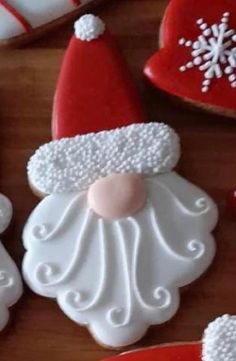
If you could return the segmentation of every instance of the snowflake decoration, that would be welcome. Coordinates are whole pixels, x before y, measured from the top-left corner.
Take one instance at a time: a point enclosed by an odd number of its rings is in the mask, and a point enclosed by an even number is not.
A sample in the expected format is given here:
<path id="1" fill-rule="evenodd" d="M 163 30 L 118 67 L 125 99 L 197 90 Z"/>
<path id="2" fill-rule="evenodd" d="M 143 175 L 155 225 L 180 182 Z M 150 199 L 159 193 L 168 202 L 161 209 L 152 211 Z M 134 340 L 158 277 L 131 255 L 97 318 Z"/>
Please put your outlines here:
<path id="1" fill-rule="evenodd" d="M 235 30 L 229 28 L 228 23 L 230 14 L 229 12 L 225 12 L 222 17 L 220 24 L 214 24 L 210 26 L 202 19 L 197 19 L 197 24 L 201 32 L 196 41 L 187 40 L 184 38 L 179 39 L 179 45 L 187 47 L 192 49 L 191 56 L 192 54 L 192 60 L 183 65 L 178 69 L 182 72 L 197 66 L 200 71 L 204 72 L 204 78 L 201 90 L 204 93 L 208 92 L 213 79 L 219 79 L 226 75 L 232 88 L 236 88 L 236 75 L 233 73 L 236 68 L 236 47 L 234 47 L 234 42 L 236 42 L 236 37 Z"/>

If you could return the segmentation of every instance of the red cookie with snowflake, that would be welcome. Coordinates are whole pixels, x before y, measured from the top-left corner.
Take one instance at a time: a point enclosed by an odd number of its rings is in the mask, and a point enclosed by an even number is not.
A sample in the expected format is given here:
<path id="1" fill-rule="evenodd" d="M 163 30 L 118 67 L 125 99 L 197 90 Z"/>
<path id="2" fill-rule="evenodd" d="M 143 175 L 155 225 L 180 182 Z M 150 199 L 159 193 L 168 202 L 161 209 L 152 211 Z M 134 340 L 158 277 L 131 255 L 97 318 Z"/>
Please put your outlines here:
<path id="1" fill-rule="evenodd" d="M 157 87 L 167 92 L 184 100 L 211 111 L 234 117 L 236 116 L 236 104 L 235 100 L 236 92 L 236 4 L 234 0 L 214 0 L 214 7 L 211 0 L 172 0 L 167 9 L 162 22 L 160 39 L 161 49 L 149 59 L 144 68 L 144 72 L 148 79 Z"/>

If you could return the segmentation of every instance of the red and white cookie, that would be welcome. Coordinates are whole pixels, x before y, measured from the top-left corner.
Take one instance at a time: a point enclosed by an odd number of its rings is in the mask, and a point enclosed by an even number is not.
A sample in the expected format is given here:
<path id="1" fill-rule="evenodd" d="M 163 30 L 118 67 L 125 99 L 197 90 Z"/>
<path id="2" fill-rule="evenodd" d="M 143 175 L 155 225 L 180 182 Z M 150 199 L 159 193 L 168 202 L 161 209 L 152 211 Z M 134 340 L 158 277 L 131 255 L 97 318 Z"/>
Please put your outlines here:
<path id="1" fill-rule="evenodd" d="M 9 316 L 9 307 L 13 305 L 17 302 L 20 297 L 22 293 L 22 284 L 20 275 L 18 270 L 15 264 L 0 241 L 0 331 L 5 327 L 8 322 Z M 8 198 L 1 194 L 0 195 L 0 234 L 2 234 L 6 229 L 8 227 L 12 217 L 12 207 L 11 203 Z"/>
<path id="2" fill-rule="evenodd" d="M 212 0 L 171 0 L 166 10 L 162 23 L 160 34 L 160 41 L 161 49 L 149 59 L 144 68 L 144 73 L 155 86 L 171 94 L 205 109 L 218 113 L 234 117 L 236 116 L 236 104 L 235 100 L 236 94 L 236 5 L 234 0 L 214 0 L 214 6 L 212 6 Z"/>
<path id="3" fill-rule="evenodd" d="M 146 118 L 130 74 L 114 39 L 100 19 L 92 15 L 84 15 L 75 25 L 75 33 L 67 50 L 56 90 L 53 117 L 53 141 L 40 147 L 31 158 L 28 164 L 28 180 L 33 189 L 45 197 L 31 214 L 24 229 L 24 245 L 27 251 L 23 263 L 24 278 L 31 289 L 43 296 L 55 298 L 63 311 L 78 324 L 87 326 L 94 337 L 100 344 L 113 348 L 122 347 L 137 341 L 144 335 L 150 325 L 161 324 L 170 319 L 179 308 L 179 289 L 195 280 L 208 268 L 215 254 L 215 244 L 211 233 L 217 221 L 217 208 L 207 194 L 188 182 L 173 171 L 180 155 L 179 139 L 174 130 L 162 123 L 145 123 Z"/>
<path id="4" fill-rule="evenodd" d="M 0 0 L 0 45 L 7 45 L 29 40 L 33 37 L 45 32 L 58 24 L 62 23 L 64 21 L 74 12 L 88 9 L 88 5 L 93 5 L 102 1 L 103 0 L 40 0 L 36 1 L 28 0 Z"/>
<path id="5" fill-rule="evenodd" d="M 168 344 L 160 346 L 137 350 L 109 358 L 102 361 L 179 361 L 236 361 L 236 316 L 222 315 L 224 316 L 219 317 L 209 324 L 207 328 L 205 329 L 202 342 Z"/>

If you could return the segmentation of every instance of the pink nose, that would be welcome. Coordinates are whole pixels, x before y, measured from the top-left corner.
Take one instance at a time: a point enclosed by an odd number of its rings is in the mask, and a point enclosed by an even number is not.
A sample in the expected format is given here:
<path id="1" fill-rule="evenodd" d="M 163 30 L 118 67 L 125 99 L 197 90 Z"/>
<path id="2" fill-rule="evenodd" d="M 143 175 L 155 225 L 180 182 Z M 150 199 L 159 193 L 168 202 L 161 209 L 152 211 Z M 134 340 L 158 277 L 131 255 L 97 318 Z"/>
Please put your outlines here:
<path id="1" fill-rule="evenodd" d="M 91 209 L 100 216 L 106 219 L 111 220 L 123 218 L 131 216 L 143 208 L 145 204 L 147 196 L 147 193 L 144 180 L 142 176 L 137 174 L 112 174 L 97 181 L 90 186 L 88 193 L 88 204 Z"/>

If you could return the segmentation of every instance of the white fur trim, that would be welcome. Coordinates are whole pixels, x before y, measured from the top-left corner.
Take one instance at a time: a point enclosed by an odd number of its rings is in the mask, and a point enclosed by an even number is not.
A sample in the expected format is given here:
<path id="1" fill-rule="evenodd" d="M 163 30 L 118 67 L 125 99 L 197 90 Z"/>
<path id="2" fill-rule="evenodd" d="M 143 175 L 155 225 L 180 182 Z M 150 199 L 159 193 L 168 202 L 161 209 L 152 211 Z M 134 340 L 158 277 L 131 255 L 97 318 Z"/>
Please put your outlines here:
<path id="1" fill-rule="evenodd" d="M 147 124 L 135 124 L 125 127 L 109 131 L 105 131 L 53 141 L 40 147 L 31 158 L 28 164 L 28 175 L 30 183 L 39 191 L 46 194 L 55 193 L 71 192 L 85 190 L 95 181 L 112 173 L 136 173 L 150 175 L 161 173 L 168 172 L 175 166 L 178 161 L 180 154 L 179 138 L 173 129 L 162 123 L 151 123 Z"/>
<path id="2" fill-rule="evenodd" d="M 236 316 L 225 315 L 218 318 L 209 324 L 207 328 L 204 333 L 203 342 L 203 350 L 202 361 L 236 361 Z"/>
<path id="3" fill-rule="evenodd" d="M 91 14 L 87 14 L 87 15 L 82 16 L 79 20 L 75 22 L 74 26 L 75 30 L 75 34 L 77 38 L 83 41 L 88 41 L 88 42 L 98 38 L 100 36 L 104 33 L 105 29 L 105 25 L 103 21 L 98 17 Z"/>

